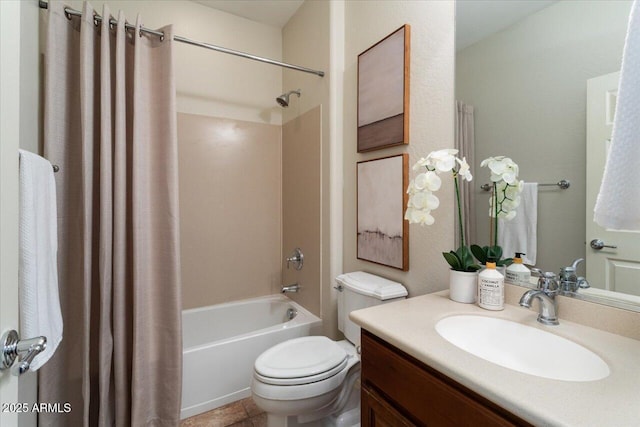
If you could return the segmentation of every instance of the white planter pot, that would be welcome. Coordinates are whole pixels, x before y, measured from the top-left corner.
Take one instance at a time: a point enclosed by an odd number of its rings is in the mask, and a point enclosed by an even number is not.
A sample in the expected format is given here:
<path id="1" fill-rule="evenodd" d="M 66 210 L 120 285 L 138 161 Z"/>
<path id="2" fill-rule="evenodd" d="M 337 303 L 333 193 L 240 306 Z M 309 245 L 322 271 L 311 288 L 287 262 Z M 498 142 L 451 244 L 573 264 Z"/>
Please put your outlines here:
<path id="1" fill-rule="evenodd" d="M 450 299 L 457 302 L 466 303 L 475 303 L 477 298 L 477 290 L 478 272 L 466 272 L 450 270 L 450 281 L 449 285 L 450 293 Z"/>

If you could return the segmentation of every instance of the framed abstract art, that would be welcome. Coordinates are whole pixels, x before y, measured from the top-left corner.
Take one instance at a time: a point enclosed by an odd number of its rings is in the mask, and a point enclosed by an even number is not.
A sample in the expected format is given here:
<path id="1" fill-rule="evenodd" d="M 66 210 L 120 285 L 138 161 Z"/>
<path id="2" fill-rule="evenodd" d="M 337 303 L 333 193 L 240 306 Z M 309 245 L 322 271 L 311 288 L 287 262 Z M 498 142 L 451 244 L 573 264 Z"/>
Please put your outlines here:
<path id="1" fill-rule="evenodd" d="M 357 162 L 357 258 L 407 271 L 409 267 L 409 229 L 408 222 L 403 220 L 408 198 L 406 190 L 408 182 L 408 154 L 404 154 L 364 161 Z"/>
<path id="2" fill-rule="evenodd" d="M 409 143 L 409 85 L 410 57 L 410 25 L 405 25 L 362 53 L 358 57 L 358 117 L 357 152 L 364 152 Z"/>

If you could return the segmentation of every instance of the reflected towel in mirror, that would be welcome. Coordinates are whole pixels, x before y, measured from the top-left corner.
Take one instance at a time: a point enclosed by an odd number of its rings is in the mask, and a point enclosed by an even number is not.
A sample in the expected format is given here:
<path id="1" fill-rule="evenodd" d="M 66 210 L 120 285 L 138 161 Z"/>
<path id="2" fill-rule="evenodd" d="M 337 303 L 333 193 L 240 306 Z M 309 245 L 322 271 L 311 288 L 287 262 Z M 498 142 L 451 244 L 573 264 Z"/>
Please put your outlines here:
<path id="1" fill-rule="evenodd" d="M 520 194 L 521 200 L 520 204 L 516 209 L 516 216 L 511 220 L 499 219 L 499 229 L 498 244 L 503 248 L 503 257 L 509 258 L 514 256 L 515 252 L 521 252 L 527 254 L 522 257 L 524 264 L 535 265 L 537 253 L 537 215 L 538 193 L 538 183 L 524 183 L 522 193 Z"/>

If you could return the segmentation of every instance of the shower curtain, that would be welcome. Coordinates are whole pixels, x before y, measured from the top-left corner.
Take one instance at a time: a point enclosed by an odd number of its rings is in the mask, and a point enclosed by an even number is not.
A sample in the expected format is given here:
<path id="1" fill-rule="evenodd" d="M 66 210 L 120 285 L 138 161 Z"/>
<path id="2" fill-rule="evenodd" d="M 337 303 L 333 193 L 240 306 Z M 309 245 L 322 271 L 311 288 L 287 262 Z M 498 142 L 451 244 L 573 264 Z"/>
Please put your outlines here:
<path id="1" fill-rule="evenodd" d="M 181 304 L 179 251 L 176 118 L 172 60 L 173 39 L 170 27 L 163 28 L 165 38 L 139 33 L 140 21 L 138 16 L 135 31 L 125 29 L 125 16 L 119 12 L 116 25 L 109 26 L 110 10 L 105 6 L 101 14 L 105 19 L 100 23 L 94 20 L 91 4 L 84 4 L 82 17 L 65 16 L 64 5 L 55 0 L 49 2 L 45 74 L 45 156 L 61 170 L 56 174 L 59 238 L 59 285 L 64 324 L 64 338 L 53 358 L 39 372 L 39 402 L 71 403 L 71 411 L 67 413 L 39 413 L 40 426 L 178 426 L 180 413 L 182 371 Z"/>
<path id="2" fill-rule="evenodd" d="M 459 157 L 465 157 L 468 164 L 474 167 L 474 153 L 475 149 L 474 130 L 474 110 L 473 106 L 465 104 L 460 101 L 456 101 L 456 111 L 455 148 L 459 150 Z M 461 181 L 460 189 L 461 203 L 463 214 L 465 241 L 467 245 L 476 242 L 475 211 L 475 207 L 473 201 L 473 189 L 474 181 Z M 456 248 L 460 243 L 458 219 L 456 214 Z"/>

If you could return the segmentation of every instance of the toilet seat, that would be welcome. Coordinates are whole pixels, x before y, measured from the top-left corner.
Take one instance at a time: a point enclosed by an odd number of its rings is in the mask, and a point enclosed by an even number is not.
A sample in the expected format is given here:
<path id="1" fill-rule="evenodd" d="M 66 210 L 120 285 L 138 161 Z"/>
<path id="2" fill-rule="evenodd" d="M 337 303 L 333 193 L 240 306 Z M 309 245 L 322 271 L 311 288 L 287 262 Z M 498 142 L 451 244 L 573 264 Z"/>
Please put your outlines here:
<path id="1" fill-rule="evenodd" d="M 270 384 L 262 380 L 260 374 L 254 369 L 252 384 L 251 388 L 254 399 L 260 400 L 263 408 L 268 412 L 279 413 L 284 409 L 280 406 L 285 402 L 289 402 L 284 406 L 289 407 L 295 402 L 296 407 L 307 405 L 311 408 L 320 408 L 330 403 L 340 392 L 345 383 L 345 378 L 351 375 L 359 376 L 360 368 L 360 361 L 355 347 L 347 341 L 330 342 L 343 349 L 347 354 L 345 366 L 334 375 L 318 381 L 295 385 L 284 385 Z M 274 380 L 271 376 L 268 380 Z"/>
<path id="2" fill-rule="evenodd" d="M 322 336 L 312 336 L 294 339 L 281 343 L 271 348 L 258 357 L 255 363 L 254 377 L 262 383 L 276 385 L 302 385 L 322 381 L 335 375 L 344 369 L 348 362 L 349 356 L 345 349 L 326 337 Z"/>

